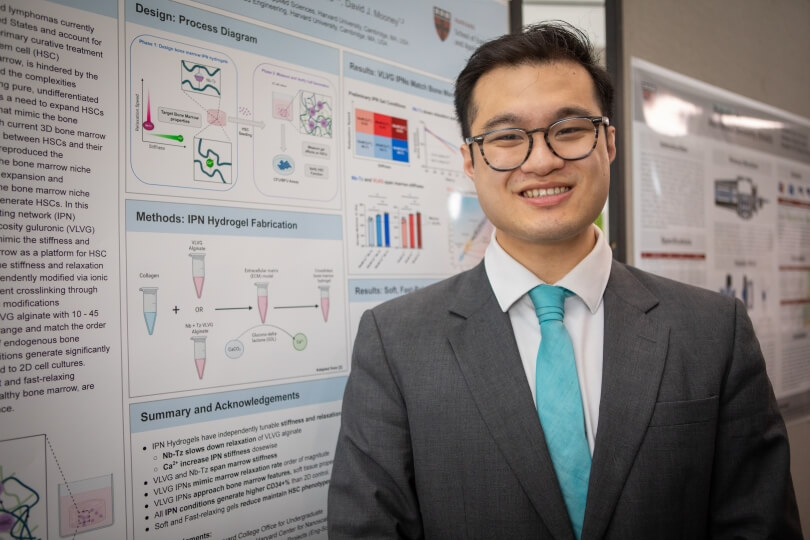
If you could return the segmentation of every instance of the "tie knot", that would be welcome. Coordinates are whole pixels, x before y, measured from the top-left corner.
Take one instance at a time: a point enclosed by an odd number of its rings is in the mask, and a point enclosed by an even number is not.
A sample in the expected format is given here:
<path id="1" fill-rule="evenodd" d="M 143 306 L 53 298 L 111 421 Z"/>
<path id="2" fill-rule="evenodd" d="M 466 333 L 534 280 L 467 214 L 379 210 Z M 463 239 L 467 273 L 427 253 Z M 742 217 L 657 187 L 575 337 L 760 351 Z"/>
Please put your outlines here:
<path id="1" fill-rule="evenodd" d="M 535 308 L 538 319 L 541 325 L 546 322 L 553 321 L 562 321 L 564 313 L 564 302 L 566 297 L 572 295 L 571 291 L 561 287 L 549 285 L 541 284 L 529 291 L 529 295 Z"/>

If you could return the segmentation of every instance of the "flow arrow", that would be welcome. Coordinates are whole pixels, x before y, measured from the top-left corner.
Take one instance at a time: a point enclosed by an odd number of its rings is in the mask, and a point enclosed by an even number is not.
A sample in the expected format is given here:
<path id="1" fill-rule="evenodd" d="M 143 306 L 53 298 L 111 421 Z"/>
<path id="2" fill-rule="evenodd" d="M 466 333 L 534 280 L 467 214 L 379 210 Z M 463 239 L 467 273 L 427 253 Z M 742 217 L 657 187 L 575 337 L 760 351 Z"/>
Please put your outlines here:
<path id="1" fill-rule="evenodd" d="M 265 121 L 257 121 L 241 118 L 228 116 L 227 119 L 230 122 L 240 125 L 246 125 L 259 128 L 264 130 L 265 125 Z"/>

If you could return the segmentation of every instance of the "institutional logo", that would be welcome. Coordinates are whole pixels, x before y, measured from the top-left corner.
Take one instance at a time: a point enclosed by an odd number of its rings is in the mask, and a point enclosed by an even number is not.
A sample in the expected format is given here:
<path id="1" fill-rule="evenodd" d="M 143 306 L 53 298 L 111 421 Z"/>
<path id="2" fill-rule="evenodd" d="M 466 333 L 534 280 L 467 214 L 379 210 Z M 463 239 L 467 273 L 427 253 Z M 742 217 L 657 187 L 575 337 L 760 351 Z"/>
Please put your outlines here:
<path id="1" fill-rule="evenodd" d="M 434 6 L 434 23 L 437 34 L 441 41 L 445 41 L 449 34 L 451 22 L 451 16 L 450 12 Z"/>

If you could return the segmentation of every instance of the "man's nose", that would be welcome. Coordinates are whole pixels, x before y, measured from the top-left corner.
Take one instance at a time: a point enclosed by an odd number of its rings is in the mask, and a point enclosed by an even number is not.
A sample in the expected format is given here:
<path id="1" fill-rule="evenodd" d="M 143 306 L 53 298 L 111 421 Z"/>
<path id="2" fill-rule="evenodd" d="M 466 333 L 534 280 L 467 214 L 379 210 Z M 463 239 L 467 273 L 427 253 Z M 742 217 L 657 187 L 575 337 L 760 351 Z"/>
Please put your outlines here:
<path id="1" fill-rule="evenodd" d="M 530 135 L 533 138 L 531 150 L 526 160 L 520 168 L 524 172 L 545 175 L 564 166 L 565 161 L 554 153 L 547 143 L 543 132 L 536 132 Z"/>

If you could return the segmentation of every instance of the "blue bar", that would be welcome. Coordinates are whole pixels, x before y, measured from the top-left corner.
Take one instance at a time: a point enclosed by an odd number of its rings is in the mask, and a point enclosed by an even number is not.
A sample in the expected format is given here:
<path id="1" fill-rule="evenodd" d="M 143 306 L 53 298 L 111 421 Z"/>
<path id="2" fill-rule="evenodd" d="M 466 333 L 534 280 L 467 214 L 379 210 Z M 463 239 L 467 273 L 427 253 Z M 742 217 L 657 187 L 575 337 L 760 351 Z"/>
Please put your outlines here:
<path id="1" fill-rule="evenodd" d="M 390 230 L 389 215 L 387 212 L 384 215 L 385 241 L 385 247 L 390 247 Z"/>
<path id="2" fill-rule="evenodd" d="M 376 228 L 377 246 L 380 247 L 382 246 L 382 233 L 381 218 L 380 214 L 376 214 Z"/>

